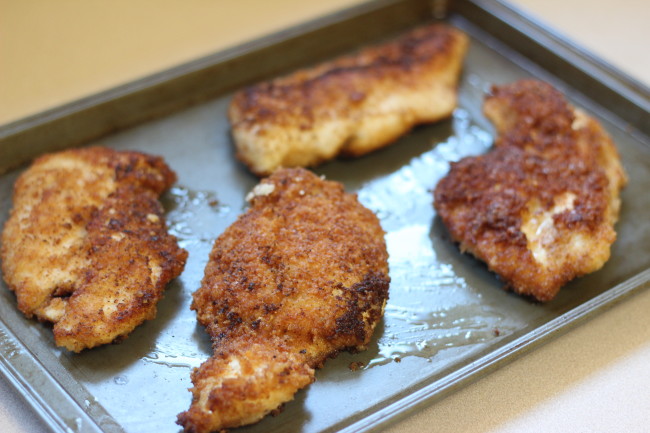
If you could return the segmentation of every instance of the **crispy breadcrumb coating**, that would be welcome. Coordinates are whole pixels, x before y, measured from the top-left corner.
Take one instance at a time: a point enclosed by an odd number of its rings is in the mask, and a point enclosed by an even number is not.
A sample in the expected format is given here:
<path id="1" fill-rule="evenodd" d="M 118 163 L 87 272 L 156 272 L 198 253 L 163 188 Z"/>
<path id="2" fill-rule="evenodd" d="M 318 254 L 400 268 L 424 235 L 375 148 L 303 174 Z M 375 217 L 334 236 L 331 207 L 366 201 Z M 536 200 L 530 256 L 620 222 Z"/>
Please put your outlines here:
<path id="1" fill-rule="evenodd" d="M 314 370 L 340 351 L 365 349 L 382 314 L 388 295 L 389 277 L 384 233 L 375 215 L 359 203 L 355 195 L 345 193 L 341 184 L 323 180 L 305 169 L 282 169 L 263 181 L 248 195 L 252 206 L 216 240 L 207 265 L 201 288 L 195 292 L 192 307 L 213 340 L 214 355 L 192 373 L 193 401 L 189 410 L 179 415 L 178 421 L 188 432 L 202 433 L 254 423 L 292 398 L 294 394 L 314 380 Z"/>
<path id="2" fill-rule="evenodd" d="M 439 182 L 435 190 L 435 208 L 461 249 L 469 252 L 487 263 L 490 269 L 500 275 L 510 289 L 541 301 L 550 301 L 568 281 L 601 268 L 610 256 L 610 246 L 616 239 L 614 228 L 620 208 L 619 192 L 627 180 L 614 143 L 597 121 L 570 105 L 559 91 L 544 82 L 524 80 L 503 86 L 494 86 L 484 105 L 485 114 L 495 125 L 498 132 L 494 150 L 484 155 L 466 158 L 452 165 L 449 174 Z"/>
<path id="3" fill-rule="evenodd" d="M 124 338 L 138 325 L 156 315 L 156 306 L 168 282 L 181 273 L 188 253 L 177 246 L 176 239 L 167 233 L 161 205 L 157 197 L 172 185 L 176 177 L 161 158 L 134 152 L 121 152 L 99 147 L 91 147 L 60 152 L 39 157 L 18 179 L 14 187 L 13 208 L 2 232 L 2 272 L 8 287 L 16 293 L 19 309 L 27 316 L 54 323 L 55 344 L 76 352 Z"/>
<path id="4" fill-rule="evenodd" d="M 257 175 L 268 175 L 278 167 L 313 166 L 340 155 L 359 156 L 389 144 L 418 124 L 437 121 L 450 116 L 457 103 L 457 85 L 463 60 L 468 44 L 467 36 L 455 28 L 442 24 L 433 24 L 413 30 L 392 41 L 363 49 L 356 53 L 247 88 L 234 96 L 229 109 L 229 116 L 238 157 Z"/>

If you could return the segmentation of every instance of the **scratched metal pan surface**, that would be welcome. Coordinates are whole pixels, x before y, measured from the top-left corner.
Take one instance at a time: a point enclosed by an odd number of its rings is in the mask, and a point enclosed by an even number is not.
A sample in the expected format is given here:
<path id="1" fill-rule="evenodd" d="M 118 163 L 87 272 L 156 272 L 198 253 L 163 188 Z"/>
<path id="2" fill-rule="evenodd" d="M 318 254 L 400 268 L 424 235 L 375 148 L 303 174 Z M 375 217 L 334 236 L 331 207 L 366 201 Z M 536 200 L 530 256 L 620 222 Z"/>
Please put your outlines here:
<path id="1" fill-rule="evenodd" d="M 460 87 L 460 103 L 451 120 L 416 128 L 392 146 L 363 158 L 331 162 L 314 170 L 342 183 L 381 218 L 390 255 L 391 288 L 386 313 L 366 353 L 341 355 L 317 372 L 317 382 L 298 393 L 279 416 L 267 418 L 238 432 L 286 432 L 366 431 L 378 428 L 495 369 L 551 337 L 650 284 L 650 226 L 646 217 L 650 204 L 650 142 L 646 125 L 648 90 L 501 4 L 493 2 L 457 1 L 444 18 L 472 36 Z M 303 47 L 304 61 L 295 50 L 286 55 L 292 69 L 316 61 L 318 33 L 326 31 L 333 42 L 317 57 L 326 58 L 390 36 L 397 31 L 431 19 L 429 1 L 386 1 L 369 3 L 272 38 L 247 45 L 225 56 L 216 56 L 167 75 L 135 84 L 139 94 L 123 89 L 65 109 L 60 119 L 30 119 L 29 127 L 14 125 L 0 145 L 7 147 L 13 138 L 45 136 L 46 129 L 68 131 L 57 140 L 35 142 L 35 154 L 84 142 L 90 120 L 75 135 L 67 128 L 87 116 L 100 119 L 105 110 L 125 110 L 139 98 L 163 86 L 187 91 L 167 92 L 171 99 L 164 103 L 177 110 L 128 128 L 105 136 L 98 142 L 117 149 L 135 149 L 164 156 L 177 173 L 180 181 L 164 197 L 169 228 L 191 254 L 183 275 L 169 286 L 156 319 L 146 323 L 123 342 L 73 355 L 54 346 L 50 328 L 24 318 L 16 311 L 14 295 L 3 286 L 0 291 L 0 369 L 54 432 L 179 432 L 174 418 L 190 404 L 190 371 L 212 354 L 209 339 L 189 309 L 191 294 L 198 287 L 212 242 L 246 208 L 244 197 L 257 181 L 234 157 L 225 113 L 233 91 L 255 78 L 269 78 L 288 68 L 280 62 L 288 47 Z M 526 77 L 545 79 L 566 92 L 571 101 L 599 118 L 618 144 L 630 181 L 623 193 L 623 207 L 611 259 L 602 270 L 568 284 L 554 301 L 540 305 L 502 290 L 502 284 L 483 264 L 459 252 L 433 211 L 431 189 L 447 171 L 450 161 L 489 151 L 494 132 L 480 111 L 484 93 L 490 85 Z M 0 179 L 1 223 L 7 218 L 13 184 L 23 167 L 7 171 Z M 200 96 L 207 69 L 222 75 L 229 85 Z M 231 72 L 255 65 L 256 76 L 238 79 L 218 68 L 225 63 Z M 17 164 L 30 152 L 14 153 L 2 168 Z M 192 100 L 205 100 L 188 108 L 187 92 Z M 156 113 L 139 103 L 147 118 Z M 364 367 L 353 372 L 351 362 L 362 362 Z"/>

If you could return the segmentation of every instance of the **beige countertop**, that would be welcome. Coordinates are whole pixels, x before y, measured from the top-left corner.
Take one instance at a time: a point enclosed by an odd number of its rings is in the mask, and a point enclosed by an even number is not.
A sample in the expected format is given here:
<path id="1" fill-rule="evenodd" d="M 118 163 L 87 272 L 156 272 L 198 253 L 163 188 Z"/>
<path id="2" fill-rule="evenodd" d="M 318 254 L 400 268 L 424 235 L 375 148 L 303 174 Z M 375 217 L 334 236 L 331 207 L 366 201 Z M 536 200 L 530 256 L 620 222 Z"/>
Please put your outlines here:
<path id="1" fill-rule="evenodd" d="M 132 80 L 180 63 L 360 2 L 356 0 L 332 0 L 328 2 L 285 0 L 266 2 L 251 0 L 191 0 L 183 2 L 167 0 L 116 0 L 104 2 L 98 0 L 26 1 L 0 0 L 0 125 Z M 648 432 L 650 426 L 650 291 L 644 291 L 444 399 L 433 404 L 387 429 L 391 432 L 601 432 Z M 597 0 L 515 0 L 514 4 L 643 83 L 650 86 L 650 57 L 647 44 L 650 39 L 650 3 L 646 0 L 620 0 L 616 2 Z M 36 417 L 4 379 L 0 379 L 0 432 L 20 433 L 45 431 Z"/>

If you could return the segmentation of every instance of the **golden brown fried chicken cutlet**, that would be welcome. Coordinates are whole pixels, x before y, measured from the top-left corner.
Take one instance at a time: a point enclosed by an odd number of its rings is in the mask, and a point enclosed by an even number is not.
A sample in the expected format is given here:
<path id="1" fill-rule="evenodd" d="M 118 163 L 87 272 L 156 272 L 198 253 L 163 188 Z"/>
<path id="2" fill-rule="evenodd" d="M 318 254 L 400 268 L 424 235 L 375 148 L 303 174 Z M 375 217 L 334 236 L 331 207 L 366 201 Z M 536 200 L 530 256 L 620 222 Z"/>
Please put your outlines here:
<path id="1" fill-rule="evenodd" d="M 250 196 L 251 207 L 217 239 L 209 258 L 201 288 L 195 292 L 192 307 L 213 340 L 214 355 L 192 373 L 193 400 L 189 410 L 179 415 L 178 422 L 187 432 L 202 433 L 254 423 L 293 398 L 294 393 L 314 381 L 314 369 L 341 350 L 364 350 L 382 314 L 388 295 L 389 277 L 384 233 L 375 215 L 359 203 L 355 195 L 345 193 L 341 184 L 321 179 L 305 169 L 280 169 L 256 186 Z"/>
<path id="2" fill-rule="evenodd" d="M 176 177 L 161 158 L 130 151 L 121 152 L 99 147 L 64 151 L 39 157 L 18 179 L 14 187 L 13 208 L 2 232 L 2 272 L 8 287 L 15 292 L 20 310 L 27 316 L 54 323 L 55 344 L 76 352 L 124 338 L 140 323 L 155 316 L 156 307 L 168 282 L 179 275 L 188 255 L 167 232 L 158 196 L 172 185 Z"/>
<path id="3" fill-rule="evenodd" d="M 389 144 L 417 124 L 437 121 L 450 116 L 457 103 L 457 85 L 463 60 L 468 44 L 467 35 L 445 24 L 434 24 L 413 30 L 391 42 L 363 49 L 357 53 L 248 88 L 234 96 L 229 109 L 229 116 L 238 157 L 255 173 L 261 176 L 269 174 L 279 167 L 313 166 L 340 155 L 359 156 Z"/>
<path id="4" fill-rule="evenodd" d="M 610 256 L 610 247 L 616 237 L 614 225 L 618 217 L 620 205 L 619 192 L 627 180 L 614 143 L 597 121 L 570 105 L 561 93 L 548 84 L 533 80 L 524 80 L 503 86 L 494 86 L 484 105 L 485 114 L 495 125 L 498 132 L 494 150 L 484 155 L 466 158 L 452 165 L 449 174 L 439 182 L 435 190 L 435 208 L 461 249 L 469 252 L 487 263 L 490 269 L 499 274 L 512 291 L 543 301 L 550 301 L 568 281 L 601 268 Z"/>

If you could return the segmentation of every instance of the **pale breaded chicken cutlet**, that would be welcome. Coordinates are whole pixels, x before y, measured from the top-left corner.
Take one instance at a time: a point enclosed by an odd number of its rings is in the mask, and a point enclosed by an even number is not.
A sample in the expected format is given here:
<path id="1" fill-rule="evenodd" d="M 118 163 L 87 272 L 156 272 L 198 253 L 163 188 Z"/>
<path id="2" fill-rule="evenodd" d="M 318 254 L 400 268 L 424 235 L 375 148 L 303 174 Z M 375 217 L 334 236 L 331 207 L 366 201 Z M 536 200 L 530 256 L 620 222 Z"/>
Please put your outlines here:
<path id="1" fill-rule="evenodd" d="M 346 56 L 266 82 L 255 85 L 236 94 L 229 108 L 229 117 L 238 157 L 257 175 L 268 175 L 279 167 L 313 166 L 340 155 L 359 156 L 389 144 L 418 124 L 437 121 L 450 116 L 457 104 L 457 85 L 468 42 L 467 36 L 459 30 L 444 24 L 433 24 L 413 30 L 390 42 L 366 48 L 353 55 Z"/>
<path id="2" fill-rule="evenodd" d="M 484 113 L 494 124 L 498 133 L 493 150 L 484 155 L 466 158 L 451 165 L 449 174 L 439 182 L 435 189 L 435 208 L 454 240 L 460 243 L 461 250 L 469 252 L 482 260 L 506 282 L 508 288 L 520 294 L 530 296 L 539 301 L 548 301 L 554 298 L 562 286 L 576 277 L 599 270 L 609 258 L 611 245 L 616 239 L 614 228 L 620 209 L 619 193 L 626 182 L 626 176 L 614 143 L 599 123 L 567 102 L 562 94 L 547 83 L 534 80 L 523 80 L 502 86 L 494 86 L 484 105 Z"/>
<path id="3" fill-rule="evenodd" d="M 213 341 L 214 355 L 192 373 L 193 400 L 189 410 L 179 415 L 178 422 L 187 432 L 204 433 L 254 423 L 292 399 L 296 392 L 314 381 L 314 369 L 320 367 L 326 359 L 344 350 L 356 351 L 365 349 L 377 324 L 382 316 L 389 289 L 388 258 L 383 231 L 376 216 L 357 201 L 356 195 L 345 193 L 342 184 L 323 180 L 304 168 L 280 169 L 256 186 L 249 197 L 251 207 L 217 239 L 211 252 L 200 289 L 194 293 L 192 307 L 197 313 L 198 321 L 205 326 Z"/>
<path id="4" fill-rule="evenodd" d="M 178 246 L 174 237 L 168 234 L 158 196 L 172 185 L 177 177 L 161 158 L 131 151 L 116 151 L 100 147 L 90 147 L 45 155 L 37 159 L 18 179 L 14 187 L 13 206 L 3 231 L 1 252 L 3 277 L 9 288 L 16 293 L 19 308 L 26 316 L 53 323 L 53 330 L 56 344 L 75 352 L 125 338 L 136 326 L 156 315 L 156 303 L 162 298 L 167 283 L 182 272 L 188 253 Z"/>

